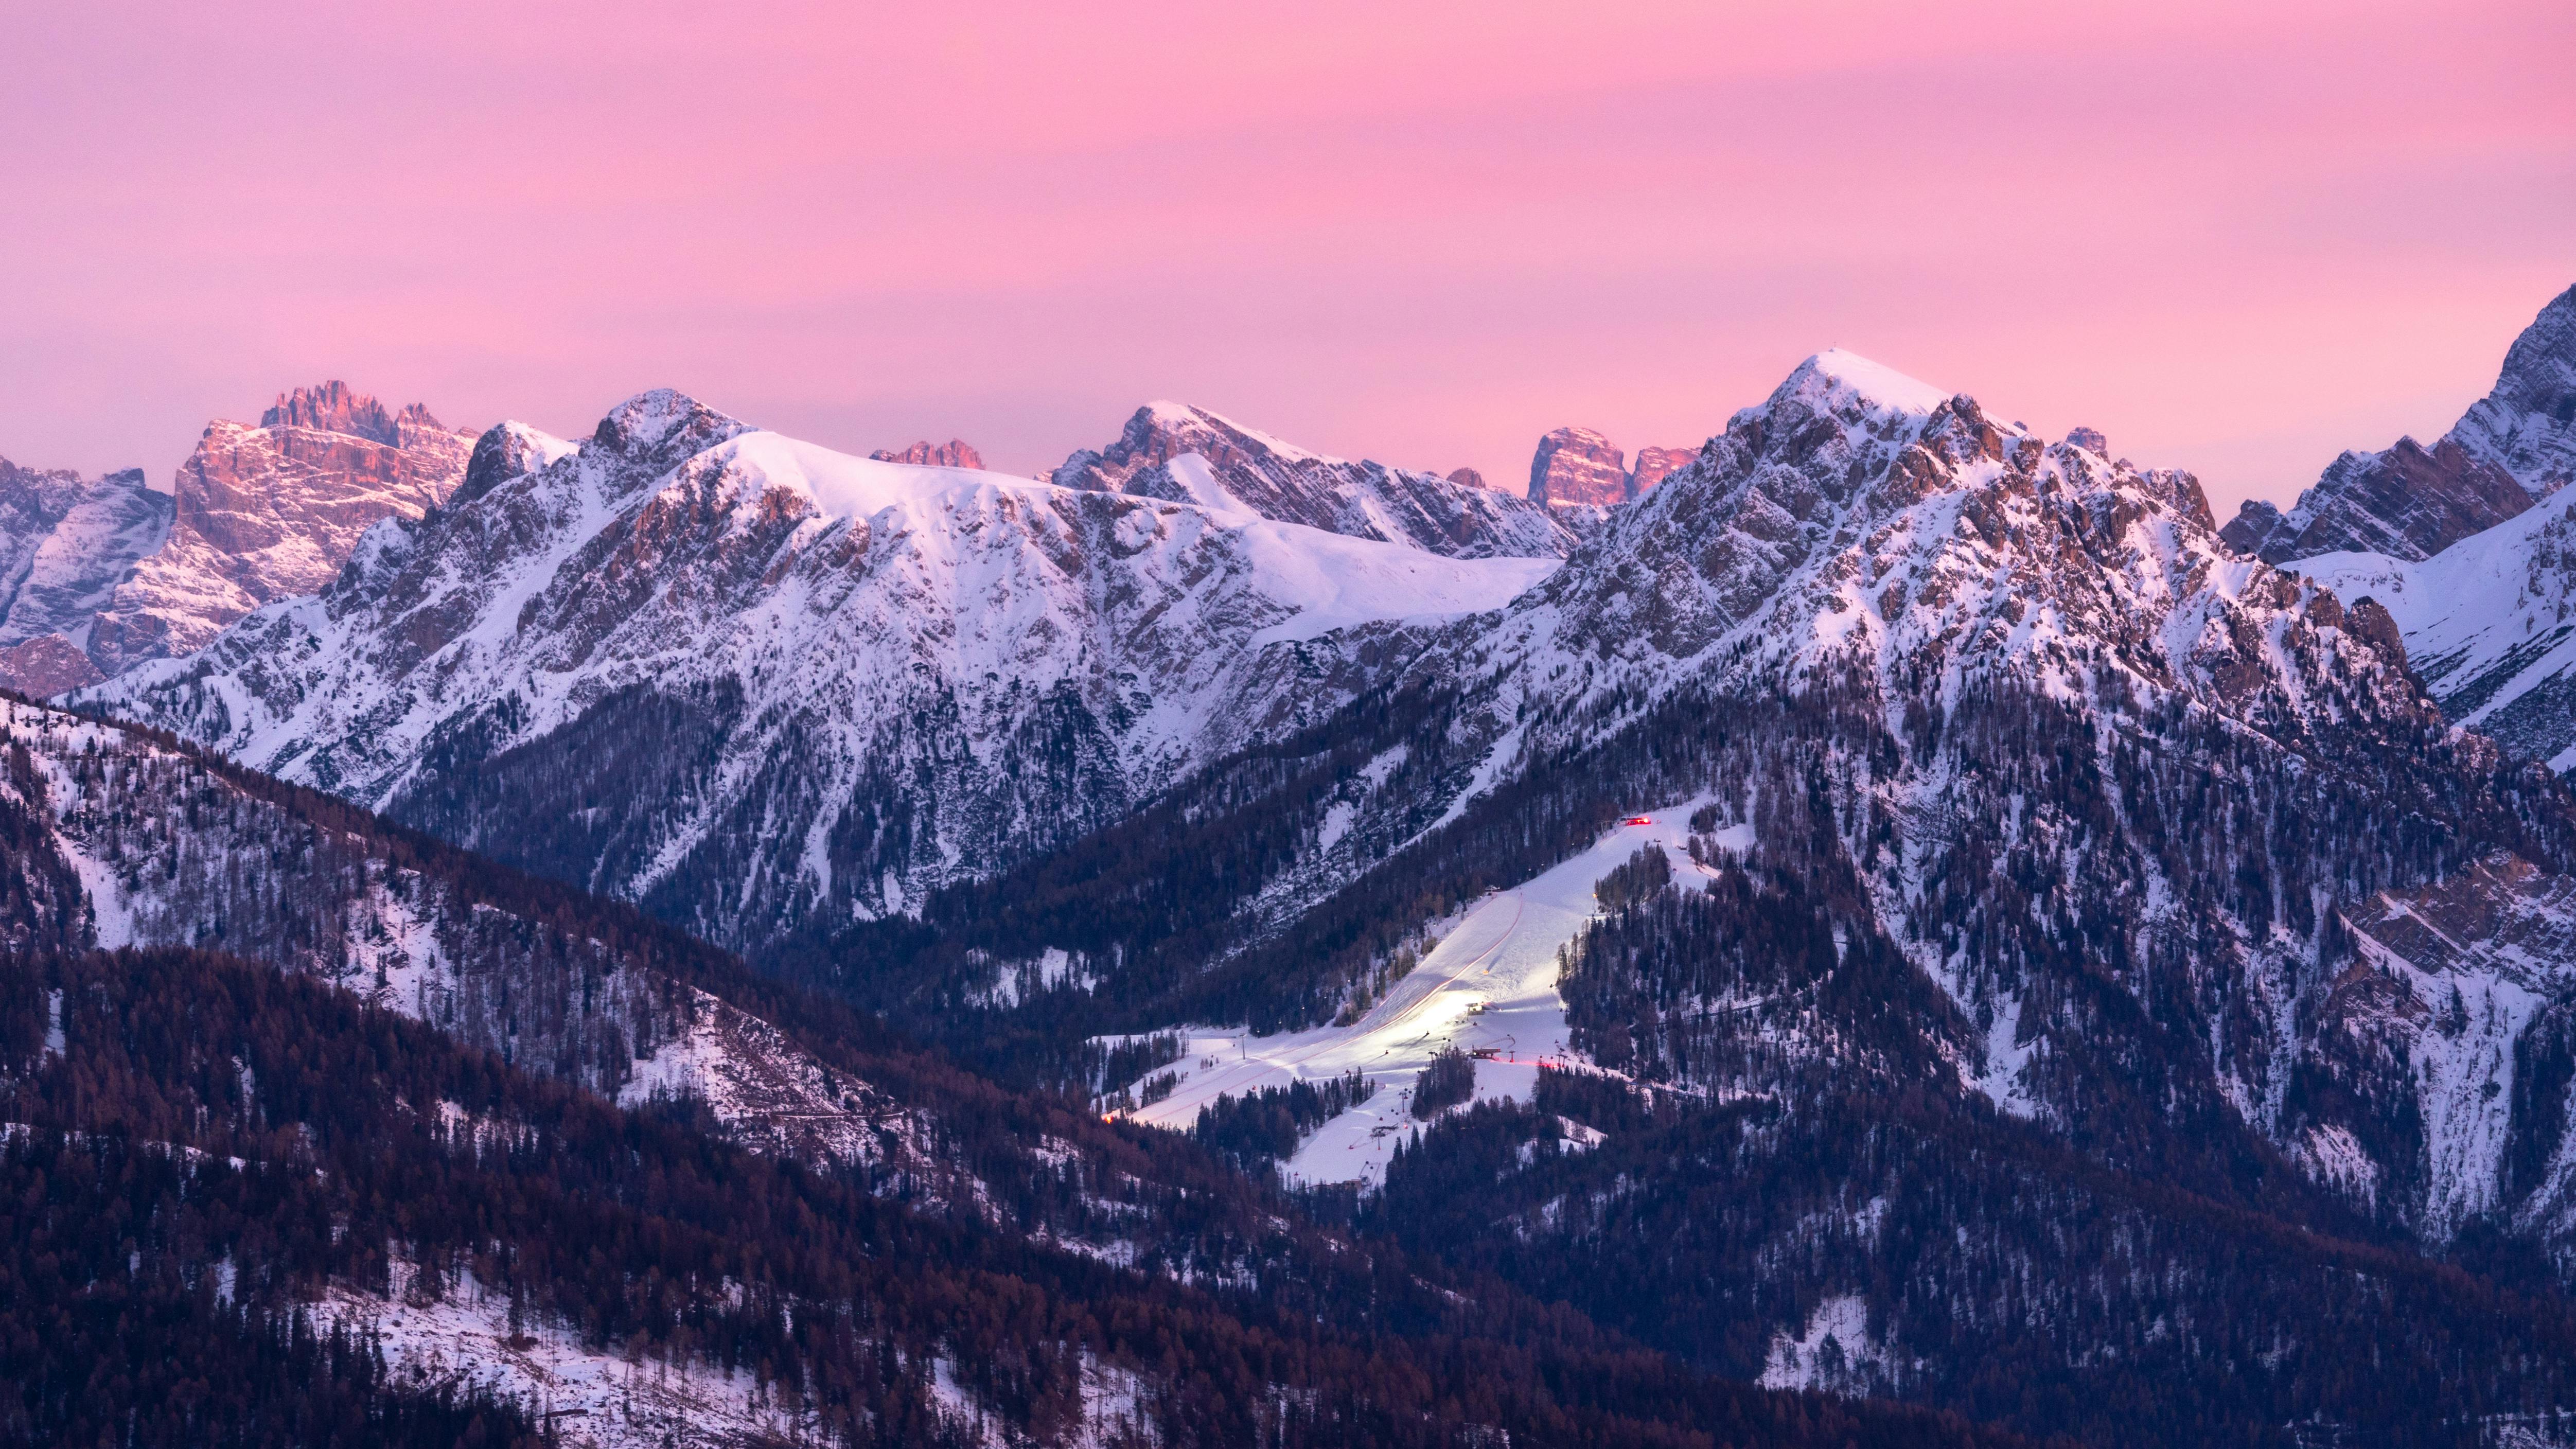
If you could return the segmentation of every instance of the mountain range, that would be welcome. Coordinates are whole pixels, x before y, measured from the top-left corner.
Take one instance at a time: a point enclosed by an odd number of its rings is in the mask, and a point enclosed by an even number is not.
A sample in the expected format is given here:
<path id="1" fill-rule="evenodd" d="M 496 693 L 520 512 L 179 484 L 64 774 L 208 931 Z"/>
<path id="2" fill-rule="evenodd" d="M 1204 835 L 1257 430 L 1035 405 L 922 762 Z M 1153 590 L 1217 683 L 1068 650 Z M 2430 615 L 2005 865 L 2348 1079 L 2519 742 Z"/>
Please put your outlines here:
<path id="1" fill-rule="evenodd" d="M 962 441 L 856 457 L 766 431 L 670 390 L 637 394 L 575 441 L 505 422 L 471 440 L 333 385 L 283 396 L 258 429 L 216 424 L 168 501 L 140 479 L 0 471 L 12 571 L 6 659 L 62 698 L 6 704 L 0 926 L 32 970 L 0 991 L 13 1196 L 101 1155 L 173 1224 L 120 1280 L 223 1361 L 452 1441 L 463 1418 L 542 1427 L 560 1403 L 592 1442 L 1445 1442 L 2560 1444 L 2576 1438 L 2576 791 L 2575 290 L 2515 341 L 2494 390 L 2437 443 L 2342 455 L 2288 513 L 2251 504 L 2222 530 L 2191 473 L 2133 465 L 2092 428 L 2044 438 L 1977 401 L 1839 350 L 1814 355 L 1696 448 L 1624 452 L 1582 428 L 1543 438 L 1527 494 L 1304 449 L 1194 406 L 1156 402 L 1040 480 L 986 471 Z M 153 1341 L 62 1289 L 90 1344 L 143 1363 Z M 36 1394 L 15 1424 L 94 1428 L 67 1387 Z M 66 1385 L 76 1356 L 26 1336 L 16 1379 Z M 107 1201 L 59 1195 L 26 1232 L 60 1236 Z M 340 1225 L 305 1237 L 242 1230 L 248 1190 L 279 1221 Z"/>

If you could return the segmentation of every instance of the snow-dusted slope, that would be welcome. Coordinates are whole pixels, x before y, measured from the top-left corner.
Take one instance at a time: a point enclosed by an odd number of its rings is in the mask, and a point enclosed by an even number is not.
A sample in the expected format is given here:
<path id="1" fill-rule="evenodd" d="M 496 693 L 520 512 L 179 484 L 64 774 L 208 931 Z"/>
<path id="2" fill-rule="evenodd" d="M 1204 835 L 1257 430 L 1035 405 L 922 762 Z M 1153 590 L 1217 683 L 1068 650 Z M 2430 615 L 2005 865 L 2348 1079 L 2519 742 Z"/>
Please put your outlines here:
<path id="1" fill-rule="evenodd" d="M 2342 552 L 2301 560 L 2295 567 L 2346 598 L 2371 597 L 2386 607 L 2401 630 L 2412 663 L 2453 723 L 2488 735 L 2517 756 L 2544 760 L 2560 771 L 2576 770 L 2576 490 L 2561 490 L 2524 513 L 2422 561 L 2372 553 Z"/>
<path id="2" fill-rule="evenodd" d="M 160 548 L 172 525 L 172 499 L 149 489 L 139 469 L 85 481 L 68 472 L 27 470 L 0 458 L 0 686 L 47 695 L 99 677 L 83 655 L 88 625 L 140 559 Z"/>
<path id="3" fill-rule="evenodd" d="M 1418 1127 L 1408 1104 L 1415 1077 L 1445 1048 L 1477 1053 L 1475 1099 L 1531 1101 L 1539 1069 L 1589 1066 L 1572 1050 L 1558 978 L 1562 953 L 1595 915 L 1594 883 L 1644 846 L 1665 847 L 1692 879 L 1709 874 L 1686 859 L 1688 804 L 1624 822 L 1587 849 L 1525 882 L 1483 897 L 1434 929 L 1437 939 L 1385 996 L 1351 1022 L 1264 1037 L 1240 1031 L 1187 1030 L 1170 1094 L 1131 1113 L 1135 1121 L 1184 1130 L 1221 1094 L 1244 1095 L 1296 1081 L 1325 1082 L 1356 1070 L 1377 1089 L 1371 1100 L 1325 1123 L 1284 1167 L 1293 1178 L 1311 1182 L 1380 1181 L 1401 1135 Z M 1737 829 L 1727 842 L 1738 849 L 1750 843 L 1751 831 Z"/>
<path id="4" fill-rule="evenodd" d="M 1356 538 L 1403 543 L 1434 553 L 1458 557 L 1562 557 L 1598 510 L 1553 512 L 1541 504 L 1432 474 L 1318 455 L 1194 406 L 1155 401 L 1131 416 L 1118 440 L 1102 450 L 1079 450 L 1054 472 L 1053 481 L 1064 486 L 1200 503 L 1222 512 L 1236 508 L 1274 521 L 1300 524 Z"/>
<path id="5" fill-rule="evenodd" d="M 1555 556 L 1465 558 L 1273 520 L 1218 487 L 1200 454 L 1178 453 L 1155 468 L 1196 488 L 1186 501 L 858 459 L 749 427 L 671 392 L 627 401 L 570 453 L 524 429 L 487 435 L 468 483 L 445 510 L 374 529 L 327 591 L 252 614 L 193 660 L 154 664 L 85 697 L 561 878 L 650 903 L 720 941 L 766 940 L 816 915 L 843 920 L 903 909 L 925 890 L 1099 828 L 1212 755 L 1314 717 L 1406 660 L 1429 626 L 1501 605 L 1555 568 Z"/>
<path id="6" fill-rule="evenodd" d="M 0 742 L 23 752 L 32 774 L 24 781 L 0 779 L 0 800 L 43 821 L 43 842 L 77 874 L 91 943 L 104 948 L 215 944 L 332 983 L 545 1074 L 559 1076 L 631 1105 L 658 1093 L 695 1095 L 751 1147 L 866 1164 L 894 1156 L 918 1167 L 920 1141 L 899 1110 L 868 1084 L 835 1074 L 774 1025 L 594 938 L 568 939 L 557 928 L 497 907 L 454 882 L 398 862 L 365 835 L 322 826 L 137 733 L 44 708 L 0 701 Z"/>

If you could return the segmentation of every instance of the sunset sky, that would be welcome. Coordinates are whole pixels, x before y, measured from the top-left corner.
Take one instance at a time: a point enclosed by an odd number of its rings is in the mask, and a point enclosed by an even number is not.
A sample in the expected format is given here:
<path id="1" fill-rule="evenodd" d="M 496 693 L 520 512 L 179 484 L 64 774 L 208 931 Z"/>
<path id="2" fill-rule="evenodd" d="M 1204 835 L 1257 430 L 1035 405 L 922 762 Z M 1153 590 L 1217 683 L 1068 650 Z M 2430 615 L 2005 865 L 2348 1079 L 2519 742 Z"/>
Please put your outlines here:
<path id="1" fill-rule="evenodd" d="M 2223 516 L 2248 494 L 2288 499 L 2338 450 L 2439 433 L 2489 384 L 2512 335 L 2576 274 L 2576 4 L 1562 4 L 1222 6 L 118 5 L 7 4 L 0 56 L 0 455 L 37 466 L 143 466 L 163 486 L 208 417 L 250 418 L 281 387 L 333 376 L 468 427 L 510 416 L 575 434 L 632 391 L 675 385 L 745 419 L 850 450 L 961 435 L 998 467 L 1030 472 L 1108 438 L 1142 400 L 1192 400 L 1316 449 L 1521 483 L 1539 433 L 1565 422 L 1599 427 L 1623 445 L 1697 443 L 1816 349 L 1843 345 L 2044 429 L 2100 426 L 2123 455 L 2199 471 Z"/>

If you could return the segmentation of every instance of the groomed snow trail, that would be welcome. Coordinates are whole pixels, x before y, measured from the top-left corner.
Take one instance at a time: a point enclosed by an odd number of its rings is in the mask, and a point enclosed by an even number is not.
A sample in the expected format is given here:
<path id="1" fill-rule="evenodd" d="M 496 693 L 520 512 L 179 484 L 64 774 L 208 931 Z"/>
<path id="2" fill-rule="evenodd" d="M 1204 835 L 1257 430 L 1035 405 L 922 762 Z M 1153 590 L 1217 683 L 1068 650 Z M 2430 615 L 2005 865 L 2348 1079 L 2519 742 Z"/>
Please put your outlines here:
<path id="1" fill-rule="evenodd" d="M 1184 1131 L 1221 1094 L 1241 1095 L 1302 1080 L 1320 1082 L 1359 1069 L 1378 1089 L 1373 1099 L 1327 1123 L 1283 1166 L 1290 1177 L 1308 1182 L 1381 1181 L 1399 1134 L 1415 1126 L 1408 1099 L 1416 1076 L 1443 1047 L 1494 1053 L 1476 1064 L 1476 1099 L 1531 1099 L 1540 1066 L 1591 1065 L 1568 1048 L 1565 1003 L 1558 991 L 1558 954 L 1596 914 L 1593 885 L 1647 843 L 1661 843 L 1681 877 L 1699 873 L 1684 849 L 1693 802 L 1651 813 L 1648 824 L 1616 826 L 1588 849 L 1519 886 L 1489 894 L 1468 907 L 1415 969 L 1356 1024 L 1264 1037 L 1209 1028 L 1182 1028 L 1184 1056 L 1169 1069 L 1181 1078 L 1170 1096 L 1133 1114 L 1139 1122 Z M 1748 829 L 1720 831 L 1720 842 L 1740 851 L 1751 844 Z"/>

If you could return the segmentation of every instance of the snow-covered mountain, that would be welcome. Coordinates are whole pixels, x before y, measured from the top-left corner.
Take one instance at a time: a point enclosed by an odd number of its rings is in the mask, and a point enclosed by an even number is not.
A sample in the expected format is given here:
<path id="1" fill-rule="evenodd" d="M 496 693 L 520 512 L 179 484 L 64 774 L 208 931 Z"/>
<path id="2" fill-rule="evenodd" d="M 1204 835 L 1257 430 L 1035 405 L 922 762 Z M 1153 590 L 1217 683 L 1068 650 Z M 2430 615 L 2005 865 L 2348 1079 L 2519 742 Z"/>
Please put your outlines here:
<path id="1" fill-rule="evenodd" d="M 2575 983 L 2566 966 L 2576 815 L 2566 784 L 2447 724 L 2408 661 L 2398 610 L 2229 547 L 2189 473 L 2134 467 L 2088 429 L 2054 442 L 1863 358 L 1814 356 L 1650 491 L 1589 516 L 1297 450 L 1193 410 L 1156 406 L 1046 482 L 853 458 L 763 432 L 667 391 L 627 401 L 576 445 L 509 424 L 484 434 L 447 505 L 372 529 L 328 589 L 247 616 L 194 659 L 153 661 L 81 698 L 728 941 L 788 940 L 773 960 L 977 1057 L 1042 1072 L 1121 1053 L 1149 1117 L 1320 1074 L 1392 1073 L 1363 1115 L 1278 1144 L 1303 1176 L 1380 1181 L 1390 1208 L 1473 1222 L 1408 1244 L 1599 1309 L 1649 1342 L 1755 1372 L 1971 1406 L 1998 1361 L 2116 1399 L 2186 1382 L 2250 1424 L 2309 1415 L 2336 1364 L 2403 1362 L 2420 1389 L 2452 1326 L 2487 1322 L 2404 1265 L 2474 1240 L 2576 1266 Z M 1400 1096 L 1447 1044 L 1505 1054 L 1417 1143 Z M 2392 1299 L 2340 1297 L 2333 1234 L 2368 1240 Z M 2500 1371 L 2485 1402 L 2520 1413 L 2551 1401 Z M 2243 1286 L 2206 1264 L 2263 1261 Z"/>
<path id="2" fill-rule="evenodd" d="M 2298 561 L 2296 567 L 2346 598 L 2372 597 L 2387 609 L 2401 630 L 2412 663 L 2453 724 L 2484 733 L 2517 757 L 2545 760 L 2559 771 L 2576 770 L 2576 490 L 2562 489 L 2504 524 L 2455 543 L 2430 559 L 2414 560 L 2373 552 L 2337 552 Z"/>
<path id="3" fill-rule="evenodd" d="M 171 527 L 172 497 L 149 489 L 141 470 L 127 470 L 88 481 L 62 470 L 32 471 L 0 459 L 0 687 L 46 696 L 99 678 L 83 651 L 87 626 L 139 560 L 161 547 Z"/>
<path id="4" fill-rule="evenodd" d="M 2429 449 L 2407 437 L 2382 453 L 2345 452 L 2286 514 L 2267 501 L 2249 500 L 2222 533 L 2232 546 L 2277 564 L 2334 552 L 2368 552 L 2416 562 L 2511 519 L 2576 478 L 2576 286 L 2549 302 L 2510 347 L 2495 387 Z"/>
<path id="5" fill-rule="evenodd" d="M 2546 496 L 2576 481 L 2576 285 L 2549 302 L 2510 348 L 2495 388 L 2467 411 L 2449 435 L 2472 454 L 2507 470 L 2535 497 Z"/>
<path id="6" fill-rule="evenodd" d="M 1330 494 L 1321 481 L 1394 477 L 1264 444 L 1213 463 L 1194 450 L 1143 461 L 1122 491 L 857 459 L 750 427 L 673 392 L 651 392 L 620 405 L 576 448 L 508 424 L 478 440 L 466 481 L 445 509 L 379 525 L 327 590 L 253 613 L 192 659 L 152 663 L 82 697 L 545 873 L 642 902 L 720 941 L 764 940 L 807 922 L 901 911 L 937 883 L 971 877 L 1106 826 L 1212 757 L 1316 719 L 1407 661 L 1437 623 L 1499 606 L 1558 566 L 1555 555 L 1462 557 L 1267 517 L 1234 490 L 1260 464 L 1275 511 L 1339 497 L 1363 512 L 1344 524 L 1401 523 L 1382 493 Z M 1561 537 L 1544 512 L 1500 500 L 1451 519 L 1510 524 L 1551 550 Z"/>
<path id="7" fill-rule="evenodd" d="M 1239 511 L 1357 538 L 1393 542 L 1456 558 L 1562 557 L 1597 514 L 1588 509 L 1561 516 L 1539 503 L 1436 475 L 1315 454 L 1196 407 L 1156 401 L 1132 414 L 1118 440 L 1103 449 L 1077 451 L 1051 475 L 1057 485 L 1200 504 L 1219 512 Z"/>
<path id="8" fill-rule="evenodd" d="M 1606 520 L 1557 573 L 1497 614 L 1459 621 L 1387 688 L 1390 705 L 1315 734 L 1312 778 L 1271 751 L 1261 767 L 1283 792 L 1233 806 L 1267 853 L 1185 914 L 1238 923 L 1212 965 L 1157 953 L 1206 950 L 1204 935 L 1053 940 L 1091 960 L 1183 982 L 1163 1020 L 1127 1018 L 1126 1030 L 1229 1018 L 1312 1029 L 1383 994 L 1393 951 L 1433 927 L 1418 913 L 1532 879 L 1627 814 L 1700 800 L 1710 833 L 1829 904 L 1838 940 L 1882 942 L 1891 982 L 1911 982 L 1907 1023 L 1815 1023 L 1727 1046 L 1725 1030 L 1761 1032 L 1762 1015 L 1721 1013 L 1680 1040 L 1663 1014 L 1716 1008 L 1645 990 L 1658 1015 L 1578 1036 L 1574 1047 L 1630 1071 L 1651 1039 L 1665 1078 L 1724 1096 L 1783 1093 L 1803 1074 L 1976 1097 L 2130 1169 L 2292 1160 L 2343 1192 L 2349 1141 L 2388 1186 L 2355 1202 L 2437 1242 L 2462 1221 L 2450 1203 L 2507 1204 L 2493 1159 L 2453 1149 L 2460 1136 L 2566 1138 L 2499 1089 L 2437 1112 L 2430 1080 L 2379 1067 L 2330 1109 L 2297 1086 L 2339 1054 L 2315 1023 L 2370 922 L 2482 861 L 2550 896 L 2576 867 L 2576 815 L 2563 788 L 2519 771 L 2476 735 L 2453 740 L 2412 675 L 2391 613 L 2229 549 L 2191 476 L 2102 457 L 2098 434 L 2052 444 L 1959 398 L 1844 353 L 1808 360 L 1762 405 L 1736 414 L 1693 464 Z M 1224 854 L 1228 827 L 1200 813 L 1170 821 L 1193 859 Z M 1292 856 L 1268 845 L 1283 818 L 1310 832 Z M 1200 793 L 1239 799 L 1230 774 Z"/>
<path id="9" fill-rule="evenodd" d="M 1441 1227 L 1412 1241 L 1590 1306 L 1654 1342 L 1758 1373 L 1774 1332 L 1808 1364 L 1829 1321 L 1866 1325 L 1877 1388 L 1953 1403 L 1999 1358 L 2077 1383 L 2292 1382 L 2274 1369 L 2385 1322 L 2288 1287 L 2249 1292 L 2194 1239 L 2214 1214 L 2442 1252 L 2474 1233 L 2576 1264 L 2565 1084 L 2576 981 L 2561 958 L 2576 875 L 2576 807 L 2564 785 L 2445 725 L 2413 676 L 2392 614 L 2226 546 L 2191 475 L 2125 464 L 2092 432 L 2053 442 L 1859 357 L 1815 356 L 1653 491 L 1609 514 L 1557 572 L 1498 612 L 1465 618 L 1325 725 L 1217 765 L 1110 832 L 924 905 L 919 923 L 854 925 L 833 947 L 834 980 L 966 1049 L 1058 1030 L 1178 1043 L 1125 1100 L 1176 1126 L 1229 1092 L 1328 1088 L 1356 1070 L 1377 1095 L 1275 1139 L 1280 1159 L 1309 1180 L 1365 1178 Z M 1402 1095 L 1447 1047 L 1473 1051 L 1477 1113 L 1454 1109 L 1416 1143 Z M 2279 1311 L 2288 1360 L 2135 1336 L 2160 1318 L 2255 1328 Z"/>

